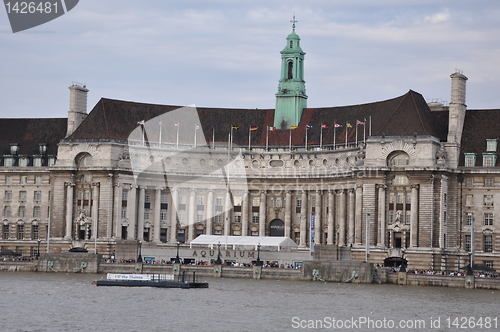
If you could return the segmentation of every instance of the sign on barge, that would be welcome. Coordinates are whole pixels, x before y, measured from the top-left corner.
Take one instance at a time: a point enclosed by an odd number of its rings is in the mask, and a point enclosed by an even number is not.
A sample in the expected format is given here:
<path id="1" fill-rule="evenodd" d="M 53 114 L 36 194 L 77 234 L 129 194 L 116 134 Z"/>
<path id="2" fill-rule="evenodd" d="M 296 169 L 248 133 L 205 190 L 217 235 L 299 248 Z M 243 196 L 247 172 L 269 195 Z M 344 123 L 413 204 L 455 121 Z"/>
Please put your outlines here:
<path id="1" fill-rule="evenodd" d="M 192 275 L 186 275 L 185 270 L 183 273 L 177 276 L 170 274 L 118 274 L 108 273 L 106 280 L 98 280 L 93 283 L 99 286 L 117 286 L 140 287 L 151 287 L 174 288 L 181 288 L 185 289 L 192 288 L 208 288 L 208 282 L 200 282 L 197 280 L 196 271 Z"/>

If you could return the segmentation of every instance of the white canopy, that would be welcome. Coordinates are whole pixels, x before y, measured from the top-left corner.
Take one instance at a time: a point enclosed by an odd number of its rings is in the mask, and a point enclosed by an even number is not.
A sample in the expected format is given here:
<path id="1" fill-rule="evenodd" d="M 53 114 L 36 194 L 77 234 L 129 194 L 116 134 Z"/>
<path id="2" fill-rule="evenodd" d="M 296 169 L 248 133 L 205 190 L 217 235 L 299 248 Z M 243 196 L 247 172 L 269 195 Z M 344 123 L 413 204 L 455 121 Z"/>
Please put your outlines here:
<path id="1" fill-rule="evenodd" d="M 253 249 L 257 250 L 257 246 L 260 244 L 261 248 L 268 247 L 276 248 L 279 252 L 281 247 L 295 247 L 299 246 L 289 237 L 268 237 L 246 236 L 231 236 L 209 235 L 200 235 L 190 243 L 190 248 L 193 245 L 201 245 L 208 246 L 211 248 L 217 247 L 219 243 L 224 248 L 231 246 L 234 251 L 236 248 L 245 249 L 242 247 L 250 247 Z"/>

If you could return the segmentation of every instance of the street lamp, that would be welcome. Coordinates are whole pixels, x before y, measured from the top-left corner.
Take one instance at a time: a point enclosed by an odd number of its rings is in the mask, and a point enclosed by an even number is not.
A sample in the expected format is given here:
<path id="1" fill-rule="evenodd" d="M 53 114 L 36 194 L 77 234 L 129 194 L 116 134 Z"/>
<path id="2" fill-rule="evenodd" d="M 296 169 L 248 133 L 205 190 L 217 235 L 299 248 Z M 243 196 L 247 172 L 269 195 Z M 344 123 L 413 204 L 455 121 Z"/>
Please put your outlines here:
<path id="1" fill-rule="evenodd" d="M 40 248 L 41 240 L 39 237 L 37 240 L 38 246 L 36 258 L 38 260 L 40 256 Z"/>
<path id="2" fill-rule="evenodd" d="M 221 245 L 219 241 L 218 244 L 218 253 L 217 260 L 215 262 L 216 265 L 221 265 L 222 263 L 220 255 L 220 247 Z"/>
<path id="3" fill-rule="evenodd" d="M 180 262 L 179 251 L 180 243 L 181 242 L 177 241 L 177 251 L 175 261 L 176 264 L 179 264 Z"/>
<path id="4" fill-rule="evenodd" d="M 142 263 L 142 241 L 140 241 L 138 242 L 139 246 L 139 253 L 138 255 L 137 262 Z"/>
<path id="5" fill-rule="evenodd" d="M 256 262 L 256 266 L 260 266 L 264 265 L 261 263 L 263 263 L 260 259 L 260 250 L 261 246 L 260 241 L 257 246 L 258 252 L 258 256 Z"/>

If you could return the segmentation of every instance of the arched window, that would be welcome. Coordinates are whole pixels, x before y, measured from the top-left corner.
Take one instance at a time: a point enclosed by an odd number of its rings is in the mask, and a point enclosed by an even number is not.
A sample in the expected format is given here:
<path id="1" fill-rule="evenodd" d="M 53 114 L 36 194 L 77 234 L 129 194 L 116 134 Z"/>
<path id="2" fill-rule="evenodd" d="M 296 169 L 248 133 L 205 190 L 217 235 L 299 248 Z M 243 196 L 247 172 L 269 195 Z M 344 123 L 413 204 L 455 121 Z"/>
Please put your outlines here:
<path id="1" fill-rule="evenodd" d="M 77 163 L 78 167 L 87 167 L 92 166 L 92 156 L 88 154 L 86 154 L 81 156 L 79 157 L 81 158 L 77 159 Z"/>
<path id="2" fill-rule="evenodd" d="M 292 79 L 293 77 L 293 63 L 291 60 L 288 64 L 288 79 Z"/>
<path id="3" fill-rule="evenodd" d="M 409 157 L 405 152 L 399 151 L 389 156 L 388 161 L 388 166 L 395 167 L 401 167 L 408 166 L 410 158 Z"/>
<path id="4" fill-rule="evenodd" d="M 293 48 L 293 41 L 290 41 L 290 48 Z"/>

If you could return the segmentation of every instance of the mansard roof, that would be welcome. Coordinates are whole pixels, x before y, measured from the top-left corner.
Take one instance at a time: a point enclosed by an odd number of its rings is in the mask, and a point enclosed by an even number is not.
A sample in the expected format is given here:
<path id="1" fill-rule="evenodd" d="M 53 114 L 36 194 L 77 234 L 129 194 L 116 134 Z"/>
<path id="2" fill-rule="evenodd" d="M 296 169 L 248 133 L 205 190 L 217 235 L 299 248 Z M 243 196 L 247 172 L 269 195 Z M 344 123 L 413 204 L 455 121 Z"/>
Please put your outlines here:
<path id="1" fill-rule="evenodd" d="M 460 167 L 464 165 L 464 153 L 476 153 L 476 166 L 483 166 L 483 160 L 482 155 L 487 152 L 486 149 L 486 139 L 500 139 L 500 109 L 490 109 L 486 110 L 467 110 L 465 118 L 461 141 L 461 154 L 459 163 Z M 498 157 L 496 165 L 500 165 Z"/>
<path id="2" fill-rule="evenodd" d="M 18 155 L 39 155 L 39 144 L 43 143 L 47 144 L 46 154 L 51 155 L 56 155 L 59 141 L 65 136 L 67 128 L 67 118 L 28 118 L 24 119 L 14 118 L 5 118 L 0 120 L 0 154 L 5 155 L 10 155 L 10 144 L 15 143 L 19 144 L 19 148 Z"/>
<path id="3" fill-rule="evenodd" d="M 374 136 L 410 136 L 414 134 L 434 136 L 444 141 L 447 134 L 447 117 L 441 112 L 431 112 L 422 95 L 411 90 L 407 93 L 394 99 L 365 104 L 334 107 L 308 108 L 304 110 L 300 124 L 292 133 L 292 145 L 304 144 L 306 124 L 313 126 L 308 131 L 308 144 L 313 145 L 319 144 L 321 123 L 329 127 L 323 130 L 323 144 L 332 144 L 335 131 L 337 144 L 345 142 L 346 121 L 354 127 L 348 129 L 348 142 L 355 142 L 355 120 L 366 121 L 366 133 L 368 137 L 370 125 Z M 147 121 L 167 112 L 180 108 L 182 106 L 149 104 L 108 99 L 102 98 L 69 139 L 111 139 L 126 140 L 131 132 L 137 127 L 139 121 Z M 266 129 L 273 125 L 274 109 L 238 109 L 197 107 L 202 129 L 208 142 L 212 140 L 214 125 L 215 127 L 215 142 L 227 142 L 231 126 L 238 126 L 239 130 L 233 130 L 233 143 L 244 146 L 248 145 L 249 127 L 259 127 L 251 133 L 252 146 L 264 146 L 266 142 Z M 289 130 L 277 130 L 269 133 L 269 143 L 271 145 L 289 145 Z M 363 126 L 358 126 L 358 140 L 363 139 Z M 334 131 L 334 122 L 343 126 Z"/>

